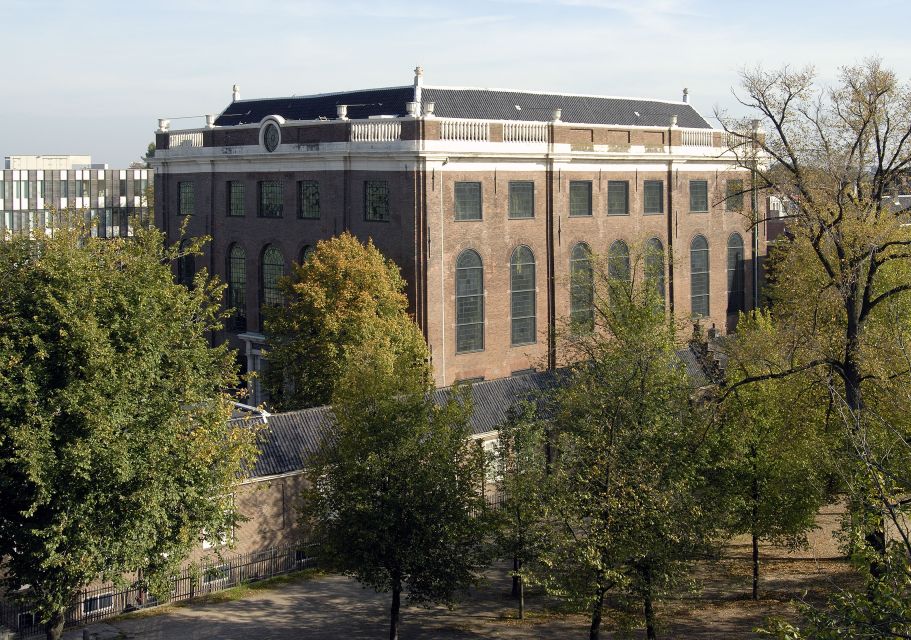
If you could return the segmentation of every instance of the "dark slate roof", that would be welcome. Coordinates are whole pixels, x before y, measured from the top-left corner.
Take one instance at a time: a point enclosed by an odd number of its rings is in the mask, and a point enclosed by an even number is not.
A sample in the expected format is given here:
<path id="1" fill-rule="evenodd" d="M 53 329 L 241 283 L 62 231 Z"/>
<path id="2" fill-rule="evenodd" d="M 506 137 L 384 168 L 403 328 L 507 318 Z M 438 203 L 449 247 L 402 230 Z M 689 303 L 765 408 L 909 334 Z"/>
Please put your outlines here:
<path id="1" fill-rule="evenodd" d="M 324 406 L 304 410 L 273 414 L 268 417 L 267 426 L 259 433 L 258 444 L 261 453 L 250 475 L 251 479 L 303 470 L 308 456 L 316 451 L 333 418 L 330 406 Z M 530 399 L 538 393 L 557 387 L 566 376 L 564 370 L 555 372 L 536 372 L 488 381 L 475 382 L 469 385 L 474 409 L 470 420 L 473 436 L 496 431 L 506 418 L 508 410 L 523 400 Z M 691 349 L 687 348 L 677 352 L 694 384 L 698 387 L 708 384 L 706 376 L 695 355 Z M 433 391 L 434 401 L 438 404 L 445 403 L 453 392 L 454 387 L 445 387 Z"/>
<path id="2" fill-rule="evenodd" d="M 554 108 L 562 109 L 562 122 L 631 126 L 668 126 L 671 115 L 678 115 L 678 126 L 690 128 L 711 128 L 710 124 L 689 104 L 637 98 L 619 98 L 501 90 L 434 88 L 423 88 L 422 100 L 435 102 L 434 112 L 438 117 L 513 120 L 550 121 Z"/>
<path id="3" fill-rule="evenodd" d="M 331 408 L 327 406 L 270 415 L 267 420 L 267 425 L 259 434 L 257 445 L 262 452 L 249 476 L 253 478 L 287 473 L 303 469 L 307 458 L 318 449 L 324 432 L 332 420 Z"/>
<path id="4" fill-rule="evenodd" d="M 414 99 L 414 90 L 411 86 L 390 88 L 372 89 L 320 95 L 236 101 L 230 104 L 216 120 L 216 126 L 230 126 L 242 124 L 258 123 L 267 115 L 279 115 L 288 120 L 304 120 L 333 119 L 337 117 L 336 105 L 343 104 L 348 105 L 348 117 L 352 119 L 364 119 L 376 115 L 406 115 L 405 103 Z"/>
<path id="5" fill-rule="evenodd" d="M 562 109 L 562 122 L 630 126 L 668 126 L 671 114 L 678 116 L 678 126 L 689 128 L 711 128 L 710 124 L 688 103 L 638 98 L 604 97 L 494 89 L 425 87 L 421 90 L 423 102 L 435 102 L 434 112 L 438 117 L 526 121 L 550 121 L 555 108 Z M 336 105 L 347 104 L 349 119 L 360 119 L 382 115 L 405 116 L 407 102 L 413 100 L 414 88 L 407 86 L 304 96 L 237 101 L 229 105 L 216 121 L 216 126 L 229 126 L 259 122 L 268 115 L 279 115 L 289 120 L 336 119 Z"/>
<path id="6" fill-rule="evenodd" d="M 493 380 L 472 383 L 470 388 L 473 406 L 473 410 L 470 422 L 474 436 L 497 430 L 505 421 L 508 409 L 524 400 L 529 399 L 537 393 L 551 389 L 558 385 L 561 377 L 560 373 L 543 371 Z M 434 401 L 441 405 L 447 401 L 455 387 L 445 387 L 434 391 Z"/>

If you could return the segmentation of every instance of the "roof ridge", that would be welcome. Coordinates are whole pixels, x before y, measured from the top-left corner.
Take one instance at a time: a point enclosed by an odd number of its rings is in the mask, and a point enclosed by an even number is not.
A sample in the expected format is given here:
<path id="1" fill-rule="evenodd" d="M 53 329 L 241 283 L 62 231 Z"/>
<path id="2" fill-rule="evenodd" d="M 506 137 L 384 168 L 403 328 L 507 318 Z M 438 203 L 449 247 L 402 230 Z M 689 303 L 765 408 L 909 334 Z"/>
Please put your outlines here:
<path id="1" fill-rule="evenodd" d="M 504 88 L 456 86 L 432 85 L 423 85 L 423 89 L 463 91 L 483 91 L 507 93 L 521 93 L 533 95 L 539 95 L 572 97 L 591 98 L 611 100 L 628 100 L 633 101 L 656 102 L 665 104 L 684 105 L 689 107 L 698 112 L 689 102 L 671 100 L 655 98 L 628 96 L 614 96 L 595 94 L 561 92 Z"/>
<path id="2" fill-rule="evenodd" d="M 304 94 L 298 95 L 243 99 L 234 101 L 229 104 L 236 104 L 246 102 L 258 102 L 270 100 L 282 100 L 303 99 L 324 97 L 354 93 L 400 89 L 410 89 L 413 85 L 401 85 L 397 86 L 381 87 L 344 90 L 342 91 L 335 91 L 313 94 Z"/>

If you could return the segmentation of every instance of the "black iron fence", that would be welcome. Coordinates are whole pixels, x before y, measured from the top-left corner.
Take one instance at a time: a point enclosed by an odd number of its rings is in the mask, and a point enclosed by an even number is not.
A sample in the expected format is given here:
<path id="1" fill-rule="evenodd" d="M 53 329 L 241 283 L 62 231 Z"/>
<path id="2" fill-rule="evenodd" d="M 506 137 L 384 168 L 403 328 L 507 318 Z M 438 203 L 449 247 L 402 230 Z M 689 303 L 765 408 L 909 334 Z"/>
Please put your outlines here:
<path id="1" fill-rule="evenodd" d="M 67 611 L 65 622 L 66 627 L 88 624 L 107 618 L 162 604 L 186 601 L 233 587 L 316 566 L 316 546 L 306 543 L 296 544 L 233 556 L 222 560 L 212 559 L 189 566 L 172 580 L 169 597 L 161 600 L 155 599 L 141 583 L 135 583 L 125 588 L 108 585 L 82 591 Z M 26 605 L 12 600 L 0 600 L 0 640 L 4 637 L 4 629 L 8 629 L 21 639 L 45 635 L 45 628 Z"/>

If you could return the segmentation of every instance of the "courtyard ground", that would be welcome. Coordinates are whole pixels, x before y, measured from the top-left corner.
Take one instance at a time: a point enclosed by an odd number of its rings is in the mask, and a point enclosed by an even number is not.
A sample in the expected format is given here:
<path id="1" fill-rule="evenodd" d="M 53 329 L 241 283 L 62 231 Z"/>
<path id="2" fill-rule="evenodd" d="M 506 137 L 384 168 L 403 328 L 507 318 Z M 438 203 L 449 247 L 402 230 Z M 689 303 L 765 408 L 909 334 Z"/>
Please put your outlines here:
<path id="1" fill-rule="evenodd" d="M 295 577 L 271 588 L 250 590 L 238 599 L 153 610 L 88 627 L 89 637 L 98 640 L 122 639 L 149 640 L 181 639 L 194 640 L 296 640 L 373 639 L 387 636 L 389 597 L 363 588 L 348 578 L 331 575 Z M 698 562 L 696 576 L 702 588 L 696 593 L 684 593 L 660 603 L 657 609 L 660 622 L 659 637 L 697 639 L 722 638 L 734 640 L 758 637 L 754 630 L 770 616 L 794 617 L 793 599 L 805 596 L 818 601 L 833 588 L 851 581 L 853 574 L 839 555 L 831 534 L 838 522 L 838 508 L 824 510 L 819 517 L 820 529 L 811 536 L 811 549 L 796 553 L 770 547 L 764 547 L 760 601 L 749 600 L 751 570 L 748 541 L 740 538 L 728 547 L 722 560 Z M 587 638 L 589 620 L 583 615 L 562 612 L 557 602 L 533 590 L 527 597 L 527 619 L 516 620 L 515 601 L 509 597 L 510 581 L 506 565 L 500 565 L 487 572 L 487 583 L 470 593 L 452 612 L 444 607 L 404 607 L 400 632 L 401 640 L 464 640 L 538 638 L 545 639 Z M 65 640 L 82 640 L 82 630 L 73 630 L 64 635 Z M 604 637 L 613 638 L 608 613 Z M 633 636 L 645 637 L 641 628 Z"/>

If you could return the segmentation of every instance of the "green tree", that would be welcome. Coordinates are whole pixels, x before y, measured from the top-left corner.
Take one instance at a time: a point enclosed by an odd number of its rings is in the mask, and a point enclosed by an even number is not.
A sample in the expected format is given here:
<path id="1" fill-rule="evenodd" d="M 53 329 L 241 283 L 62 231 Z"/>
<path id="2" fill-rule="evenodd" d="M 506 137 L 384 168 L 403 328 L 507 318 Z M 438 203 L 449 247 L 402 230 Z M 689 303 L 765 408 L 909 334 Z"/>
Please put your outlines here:
<path id="1" fill-rule="evenodd" d="M 735 389 L 721 405 L 721 435 L 726 451 L 713 475 L 713 483 L 718 490 L 731 493 L 725 503 L 731 505 L 731 529 L 733 533 L 750 535 L 752 544 L 752 599 L 758 599 L 760 570 L 759 542 L 765 541 L 801 549 L 807 545 L 807 533 L 815 527 L 815 516 L 828 498 L 826 488 L 830 475 L 832 438 L 824 431 L 826 399 L 809 379 L 796 375 L 788 378 L 767 380 Z M 754 373 L 754 354 L 752 350 L 738 349 L 737 345 L 754 346 L 776 340 L 774 326 L 768 313 L 757 312 L 749 316 L 741 316 L 737 338 L 728 350 L 727 379 L 733 383 Z"/>
<path id="2" fill-rule="evenodd" d="M 349 352 L 356 350 L 377 331 L 396 337 L 412 337 L 408 327 L 413 324 L 407 314 L 408 302 L 404 292 L 405 284 L 396 265 L 381 254 L 369 240 L 365 246 L 348 232 L 318 243 L 316 250 L 280 284 L 286 304 L 268 310 L 265 325 L 267 340 L 267 366 L 262 379 L 274 407 L 283 411 L 327 404 L 331 398 Z M 419 342 L 413 341 L 409 347 L 416 365 L 425 356 Z"/>
<path id="3" fill-rule="evenodd" d="M 199 545 L 203 530 L 218 535 L 234 520 L 229 495 L 246 459 L 252 459 L 252 432 L 228 421 L 232 408 L 226 390 L 237 384 L 232 355 L 225 347 L 210 348 L 207 335 L 221 326 L 221 286 L 198 273 L 194 290 L 174 284 L 170 264 L 178 254 L 164 246 L 162 233 L 137 226 L 133 239 L 92 239 L 80 228 L 57 228 L 53 235 L 15 236 L 0 243 L 0 314 L 0 555 L 6 590 L 14 591 L 29 584 L 26 601 L 48 625 L 47 638 L 61 637 L 65 611 L 79 591 L 94 580 L 117 580 L 128 572 L 141 572 L 158 587 L 193 547 Z"/>
<path id="4" fill-rule="evenodd" d="M 657 300 L 657 291 L 649 278 L 638 278 L 627 270 L 613 278 L 608 264 L 607 276 L 599 272 L 593 331 L 569 337 L 581 358 L 572 368 L 568 383 L 554 393 L 547 427 L 554 453 L 546 479 L 543 520 L 549 529 L 549 541 L 531 573 L 535 581 L 591 612 L 590 639 L 599 638 L 606 595 L 611 593 L 628 607 L 635 601 L 642 607 L 649 639 L 657 636 L 654 601 L 686 574 L 688 560 L 719 536 L 712 502 L 700 498 L 705 493 L 704 458 L 710 448 L 700 446 L 704 441 L 705 423 L 686 372 L 675 352 L 675 328 Z"/>
<path id="5" fill-rule="evenodd" d="M 471 408 L 466 395 L 457 393 L 448 403 L 438 407 L 432 400 L 429 366 L 414 364 L 413 349 L 397 345 L 424 344 L 419 329 L 413 323 L 405 328 L 411 335 L 393 336 L 381 330 L 350 352 L 333 396 L 334 424 L 308 468 L 310 487 L 305 493 L 303 519 L 320 545 L 321 561 L 379 592 L 391 592 L 390 639 L 397 638 L 402 593 L 412 602 L 452 602 L 458 591 L 474 583 L 484 560 L 482 543 L 487 530 L 486 505 L 483 493 L 484 453 L 470 438 L 469 419 Z"/>
<path id="6" fill-rule="evenodd" d="M 507 420 L 500 428 L 495 453 L 497 491 L 502 498 L 496 513 L 496 538 L 499 551 L 513 561 L 513 575 L 512 597 L 518 599 L 519 618 L 524 620 L 524 592 L 526 567 L 537 559 L 547 543 L 547 530 L 540 518 L 544 495 L 542 490 L 546 482 L 546 437 L 542 422 L 537 417 L 537 408 L 535 402 L 525 402 L 510 410 Z"/>
<path id="7" fill-rule="evenodd" d="M 818 87 L 812 70 L 751 70 L 744 73 L 742 103 L 761 115 L 767 133 L 744 133 L 746 123 L 726 120 L 726 127 L 735 134 L 732 149 L 755 174 L 757 189 L 767 189 L 790 203 L 789 237 L 780 241 L 770 290 L 771 310 L 777 341 L 756 352 L 754 373 L 733 383 L 727 393 L 739 386 L 802 375 L 828 396 L 828 426 L 839 433 L 836 462 L 852 509 L 845 533 L 852 555 L 869 560 L 867 593 L 875 593 L 881 580 L 896 584 L 895 563 L 887 562 L 889 551 L 886 522 L 901 523 L 909 505 L 901 497 L 911 492 L 907 471 L 911 422 L 905 400 L 911 377 L 904 345 L 911 303 L 911 227 L 906 226 L 907 212 L 894 196 L 911 168 L 911 90 L 876 58 L 842 70 L 832 87 Z"/>

